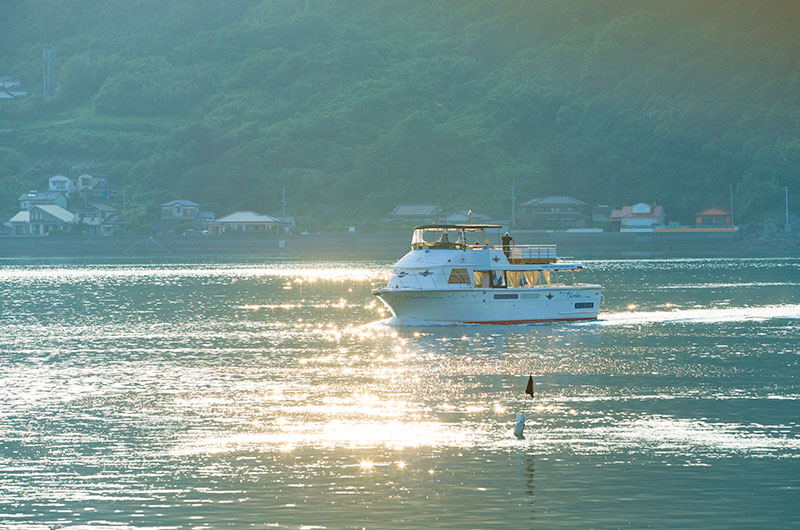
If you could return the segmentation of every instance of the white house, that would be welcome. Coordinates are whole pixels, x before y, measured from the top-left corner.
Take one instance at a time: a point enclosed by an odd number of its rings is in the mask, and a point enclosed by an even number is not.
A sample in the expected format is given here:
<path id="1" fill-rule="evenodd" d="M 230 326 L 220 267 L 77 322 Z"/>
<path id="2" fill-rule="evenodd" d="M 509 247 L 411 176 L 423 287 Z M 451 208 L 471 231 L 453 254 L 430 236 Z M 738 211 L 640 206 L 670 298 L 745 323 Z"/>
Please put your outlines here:
<path id="1" fill-rule="evenodd" d="M 45 235 L 54 230 L 70 231 L 72 223 L 75 221 L 75 215 L 58 205 L 54 204 L 35 204 L 28 210 L 23 210 L 19 212 L 9 220 L 6 224 L 11 227 L 14 235 Z"/>
<path id="2" fill-rule="evenodd" d="M 208 222 L 208 228 L 211 234 L 257 232 L 263 232 L 277 229 L 280 225 L 280 221 L 272 216 L 259 214 L 251 211 L 245 211 L 243 212 L 236 212 L 220 218 L 212 222 Z"/>
<path id="3" fill-rule="evenodd" d="M 21 210 L 28 210 L 33 206 L 39 204 L 55 204 L 66 210 L 67 202 L 67 197 L 62 191 L 43 191 L 31 190 L 30 192 L 24 193 L 18 198 Z"/>
<path id="4" fill-rule="evenodd" d="M 52 177 L 48 180 L 48 187 L 49 191 L 54 191 L 63 193 L 69 200 L 70 193 L 75 191 L 75 186 L 72 180 L 64 175 L 59 174 Z"/>
<path id="5" fill-rule="evenodd" d="M 610 218 L 612 225 L 618 224 L 620 231 L 651 231 L 656 227 L 665 225 L 665 213 L 663 207 L 659 205 L 653 206 L 647 203 L 638 203 L 631 206 L 625 206 L 619 210 L 612 210 Z"/>

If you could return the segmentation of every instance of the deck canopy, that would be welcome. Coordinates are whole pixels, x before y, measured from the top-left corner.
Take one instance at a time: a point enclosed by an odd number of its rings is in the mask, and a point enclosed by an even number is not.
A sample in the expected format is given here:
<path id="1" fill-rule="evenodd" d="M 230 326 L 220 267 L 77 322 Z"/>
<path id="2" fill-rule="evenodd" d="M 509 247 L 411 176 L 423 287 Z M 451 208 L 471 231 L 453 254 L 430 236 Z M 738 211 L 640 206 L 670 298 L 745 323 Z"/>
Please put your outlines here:
<path id="1" fill-rule="evenodd" d="M 426 225 L 422 225 L 415 227 L 415 230 L 454 230 L 477 231 L 488 229 L 502 229 L 502 225 L 492 224 L 430 224 Z"/>
<path id="2" fill-rule="evenodd" d="M 498 230 L 502 229 L 502 225 L 490 224 L 430 224 L 416 227 L 413 232 L 412 243 L 411 247 L 415 250 L 424 248 L 431 249 L 465 249 L 469 247 L 470 243 L 469 239 L 476 237 L 474 233 L 480 233 L 479 240 L 483 239 L 483 233 L 488 229 L 494 229 Z"/>

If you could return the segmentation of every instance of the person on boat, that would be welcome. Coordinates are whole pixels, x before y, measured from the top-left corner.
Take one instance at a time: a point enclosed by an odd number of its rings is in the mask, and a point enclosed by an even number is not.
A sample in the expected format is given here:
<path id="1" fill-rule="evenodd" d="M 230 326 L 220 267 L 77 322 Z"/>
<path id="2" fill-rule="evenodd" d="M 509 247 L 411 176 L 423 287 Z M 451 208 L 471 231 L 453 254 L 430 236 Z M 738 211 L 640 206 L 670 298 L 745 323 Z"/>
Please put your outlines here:
<path id="1" fill-rule="evenodd" d="M 502 237 L 502 245 L 503 251 L 506 257 L 510 259 L 511 250 L 511 246 L 515 244 L 515 240 L 511 237 L 509 232 L 506 232 Z"/>

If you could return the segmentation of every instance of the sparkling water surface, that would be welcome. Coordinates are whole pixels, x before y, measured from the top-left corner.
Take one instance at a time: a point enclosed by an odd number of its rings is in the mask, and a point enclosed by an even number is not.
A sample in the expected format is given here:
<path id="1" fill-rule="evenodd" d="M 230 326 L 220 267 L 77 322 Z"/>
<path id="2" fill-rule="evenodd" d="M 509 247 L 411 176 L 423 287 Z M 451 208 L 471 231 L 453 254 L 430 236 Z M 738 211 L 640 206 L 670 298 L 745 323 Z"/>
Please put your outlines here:
<path id="1" fill-rule="evenodd" d="M 797 527 L 800 522 L 800 259 L 589 261 L 579 280 L 604 284 L 605 305 L 598 322 L 551 325 L 485 326 L 393 321 L 369 291 L 387 279 L 390 263 L 211 262 L 198 259 L 195 263 L 0 262 L 0 529 L 99 528 L 645 528 Z M 523 441 L 511 434 L 517 412 L 529 414 Z M 535 400 L 523 394 L 528 374 L 535 376 Z"/>

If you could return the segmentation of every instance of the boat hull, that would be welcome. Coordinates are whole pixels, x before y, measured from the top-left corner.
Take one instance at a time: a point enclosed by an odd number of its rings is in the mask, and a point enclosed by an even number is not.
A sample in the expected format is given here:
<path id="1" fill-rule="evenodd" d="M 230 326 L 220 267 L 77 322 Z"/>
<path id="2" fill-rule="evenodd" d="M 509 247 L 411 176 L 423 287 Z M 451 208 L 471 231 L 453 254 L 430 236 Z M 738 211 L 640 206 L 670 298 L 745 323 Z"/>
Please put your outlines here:
<path id="1" fill-rule="evenodd" d="M 544 288 L 431 290 L 378 289 L 373 291 L 397 318 L 439 322 L 497 324 L 517 324 L 543 322 L 561 322 L 595 320 L 598 314 L 601 298 L 601 287 L 597 285 L 578 286 L 556 286 Z"/>

